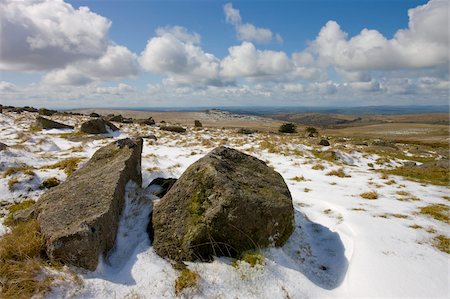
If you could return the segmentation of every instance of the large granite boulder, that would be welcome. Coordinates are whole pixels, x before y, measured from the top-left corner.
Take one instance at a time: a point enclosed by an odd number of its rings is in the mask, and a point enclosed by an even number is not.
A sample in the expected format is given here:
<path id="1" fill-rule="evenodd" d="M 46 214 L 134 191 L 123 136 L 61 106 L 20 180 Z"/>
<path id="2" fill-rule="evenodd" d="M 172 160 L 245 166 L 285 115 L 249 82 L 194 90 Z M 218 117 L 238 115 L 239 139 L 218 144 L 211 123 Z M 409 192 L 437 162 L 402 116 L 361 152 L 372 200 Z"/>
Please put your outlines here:
<path id="1" fill-rule="evenodd" d="M 107 133 L 111 131 L 118 131 L 119 129 L 113 124 L 112 123 L 101 118 L 95 118 L 97 119 L 92 119 L 83 123 L 81 126 L 80 131 L 85 133 L 92 134 L 103 134 Z"/>
<path id="2" fill-rule="evenodd" d="M 72 126 L 57 122 L 40 116 L 39 115 L 36 119 L 35 126 L 42 129 L 74 129 L 74 127 Z"/>
<path id="3" fill-rule="evenodd" d="M 143 125 L 155 125 L 155 120 L 151 117 L 150 117 L 146 119 L 139 119 L 135 120 L 135 124 L 136 123 Z"/>
<path id="4" fill-rule="evenodd" d="M 124 197 L 126 184 L 131 180 L 140 185 L 142 181 L 141 172 L 141 163 L 142 139 L 127 139 L 116 141 L 98 150 L 85 166 L 73 173 L 66 181 L 44 193 L 37 203 L 36 213 L 41 232 L 45 240 L 47 254 L 50 259 L 59 261 L 90 270 L 95 270 L 97 266 L 99 255 L 108 252 L 114 245 L 118 227 L 118 221 L 124 205 Z"/>
<path id="5" fill-rule="evenodd" d="M 218 147 L 189 167 L 161 200 L 155 203 L 152 215 L 154 238 L 153 247 L 160 256 L 178 261 L 187 260 L 192 261 L 197 259 L 210 260 L 212 256 L 237 256 L 247 250 L 273 245 L 280 246 L 284 244 L 294 230 L 294 212 L 290 192 L 281 175 L 256 158 L 227 147 Z"/>

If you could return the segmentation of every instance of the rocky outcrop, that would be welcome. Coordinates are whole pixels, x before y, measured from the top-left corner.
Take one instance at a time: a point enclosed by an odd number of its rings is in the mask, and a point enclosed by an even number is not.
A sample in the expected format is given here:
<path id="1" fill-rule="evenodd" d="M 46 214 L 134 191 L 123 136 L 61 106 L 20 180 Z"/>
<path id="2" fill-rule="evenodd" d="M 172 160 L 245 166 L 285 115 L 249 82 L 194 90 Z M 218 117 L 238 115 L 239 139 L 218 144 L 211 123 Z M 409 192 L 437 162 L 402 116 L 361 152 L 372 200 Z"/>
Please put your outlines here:
<path id="1" fill-rule="evenodd" d="M 161 130 L 173 132 L 182 133 L 186 132 L 186 129 L 182 127 L 178 126 L 161 126 L 160 129 Z"/>
<path id="2" fill-rule="evenodd" d="M 194 126 L 197 127 L 202 127 L 202 123 L 198 120 L 195 120 L 194 122 Z"/>
<path id="3" fill-rule="evenodd" d="M 74 127 L 69 125 L 63 124 L 49 119 L 39 116 L 36 119 L 35 126 L 42 129 L 73 129 Z"/>
<path id="4" fill-rule="evenodd" d="M 324 146 L 330 146 L 330 144 L 328 140 L 326 139 L 321 139 L 319 143 L 319 145 Z"/>
<path id="5" fill-rule="evenodd" d="M 1 142 L 0 143 L 0 151 L 6 150 L 8 147 L 7 145 Z"/>
<path id="6" fill-rule="evenodd" d="M 178 261 L 199 259 L 208 260 L 213 256 L 236 256 L 247 250 L 271 245 L 282 246 L 294 230 L 294 211 L 290 193 L 281 175 L 266 165 L 263 161 L 230 148 L 219 147 L 190 166 L 161 200 L 155 203 L 152 216 L 154 238 L 153 247 L 160 256 Z"/>
<path id="7" fill-rule="evenodd" d="M 81 126 L 80 131 L 85 133 L 92 134 L 104 134 L 109 132 L 110 131 L 118 131 L 119 129 L 113 124 L 112 123 L 101 118 L 96 118 L 98 119 L 93 119 L 83 123 Z"/>
<path id="8" fill-rule="evenodd" d="M 139 119 L 135 120 L 135 124 L 136 123 L 143 125 L 155 125 L 155 120 L 151 117 L 150 117 L 146 119 Z"/>
<path id="9" fill-rule="evenodd" d="M 58 112 L 55 110 L 51 110 L 44 108 L 42 108 L 38 110 L 39 115 L 50 116 L 54 115 L 54 114 Z"/>
<path id="10" fill-rule="evenodd" d="M 50 259 L 59 261 L 90 270 L 96 270 L 99 255 L 107 252 L 113 247 L 117 233 L 119 217 L 124 205 L 125 186 L 131 179 L 140 185 L 142 180 L 141 173 L 141 161 L 142 139 L 133 140 L 129 138 L 116 141 L 98 150 L 92 157 L 85 166 L 75 172 L 64 182 L 46 192 L 39 200 L 36 207 L 36 213 L 41 232 L 45 240 L 47 254 Z"/>
<path id="11" fill-rule="evenodd" d="M 89 117 L 96 118 L 102 117 L 101 116 L 101 115 L 97 113 L 93 112 L 89 114 Z"/>

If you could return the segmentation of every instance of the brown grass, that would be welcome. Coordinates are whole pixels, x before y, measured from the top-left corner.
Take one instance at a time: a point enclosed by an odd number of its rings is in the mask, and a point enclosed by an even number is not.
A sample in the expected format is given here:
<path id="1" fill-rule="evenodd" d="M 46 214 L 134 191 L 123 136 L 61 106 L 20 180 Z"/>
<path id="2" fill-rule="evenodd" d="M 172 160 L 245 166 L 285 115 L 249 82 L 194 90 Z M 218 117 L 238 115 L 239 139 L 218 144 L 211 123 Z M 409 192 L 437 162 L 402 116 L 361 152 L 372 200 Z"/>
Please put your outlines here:
<path id="1" fill-rule="evenodd" d="M 78 157 L 73 157 L 75 158 L 69 158 L 56 163 L 51 165 L 43 166 L 42 169 L 59 169 L 63 170 L 66 174 L 68 176 L 69 176 L 76 170 L 77 170 L 78 165 L 82 159 Z"/>
<path id="2" fill-rule="evenodd" d="M 30 298 L 36 294 L 42 294 L 50 289 L 52 278 L 47 276 L 43 272 L 43 268 L 47 265 L 43 259 L 44 242 L 43 238 L 39 232 L 39 227 L 36 220 L 17 224 L 12 228 L 11 232 L 3 236 L 0 240 L 0 297 L 5 299 L 10 298 Z"/>
<path id="3" fill-rule="evenodd" d="M 450 238 L 447 237 L 443 235 L 438 235 L 433 239 L 433 243 L 434 247 L 445 253 L 450 254 Z"/>
<path id="4" fill-rule="evenodd" d="M 430 184 L 448 186 L 450 182 L 449 170 L 441 167 L 434 167 L 434 166 L 423 168 L 402 166 L 391 170 L 383 170 L 385 173 L 402 176 L 410 180 L 415 181 L 422 183 L 428 183 Z"/>
<path id="5" fill-rule="evenodd" d="M 350 175 L 348 175 L 345 173 L 343 168 L 341 168 L 337 170 L 333 170 L 327 173 L 326 175 L 329 176 L 336 176 L 342 178 L 346 177 L 350 177 Z"/>
<path id="6" fill-rule="evenodd" d="M 378 193 L 376 191 L 373 191 L 369 192 L 365 192 L 361 194 L 360 193 L 360 197 L 367 199 L 372 200 L 378 199 Z"/>
<path id="7" fill-rule="evenodd" d="M 30 207 L 36 203 L 32 200 L 25 200 L 21 202 L 20 203 L 14 204 L 8 207 L 8 211 L 9 213 L 5 220 L 4 219 L 4 224 L 8 226 L 11 226 L 13 223 L 14 222 L 12 217 L 15 212 L 26 209 Z"/>
<path id="8" fill-rule="evenodd" d="M 194 288 L 198 285 L 199 275 L 195 272 L 186 268 L 186 269 L 182 270 L 181 274 L 180 274 L 175 283 L 175 292 L 178 296 L 184 289 L 189 288 Z"/>
<path id="9" fill-rule="evenodd" d="M 420 208 L 420 213 L 430 216 L 437 220 L 450 224 L 450 207 L 444 204 L 434 204 L 432 205 L 431 205 Z"/>

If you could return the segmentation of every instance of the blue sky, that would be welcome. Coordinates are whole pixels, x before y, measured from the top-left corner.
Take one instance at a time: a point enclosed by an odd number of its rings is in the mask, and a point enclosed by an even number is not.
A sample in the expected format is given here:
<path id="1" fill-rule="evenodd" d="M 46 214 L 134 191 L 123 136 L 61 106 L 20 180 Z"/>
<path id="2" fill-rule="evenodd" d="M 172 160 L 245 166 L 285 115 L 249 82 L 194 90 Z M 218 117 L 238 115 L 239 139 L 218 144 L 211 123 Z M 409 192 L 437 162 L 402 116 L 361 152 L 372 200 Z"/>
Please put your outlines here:
<path id="1" fill-rule="evenodd" d="M 379 1 L 374 0 L 294 1 L 61 1 L 39 0 L 31 3 L 6 0 L 0 6 L 2 28 L 2 50 L 0 54 L 0 103 L 58 107 L 81 106 L 146 106 L 285 105 L 354 106 L 396 104 L 448 104 L 448 0 L 419 1 L 403 0 Z"/>

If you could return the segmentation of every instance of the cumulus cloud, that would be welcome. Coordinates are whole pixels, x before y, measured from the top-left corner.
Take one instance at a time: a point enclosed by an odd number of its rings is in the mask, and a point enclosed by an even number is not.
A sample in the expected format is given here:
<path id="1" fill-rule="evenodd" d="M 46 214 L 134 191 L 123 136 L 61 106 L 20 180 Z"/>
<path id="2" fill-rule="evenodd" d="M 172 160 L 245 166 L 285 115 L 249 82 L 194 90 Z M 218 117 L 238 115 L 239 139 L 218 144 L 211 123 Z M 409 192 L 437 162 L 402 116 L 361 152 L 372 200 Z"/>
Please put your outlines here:
<path id="1" fill-rule="evenodd" d="M 448 0 L 432 0 L 426 4 L 409 10 L 408 14 L 409 18 L 408 28 L 397 31 L 392 39 L 388 39 L 376 30 L 363 29 L 359 34 L 349 39 L 347 33 L 342 30 L 337 22 L 329 21 L 322 29 L 308 50 L 318 55 L 319 62 L 332 65 L 345 71 L 390 70 L 402 68 L 423 68 L 440 66 L 449 62 L 448 47 L 449 42 L 448 11 Z"/>
<path id="2" fill-rule="evenodd" d="M 147 71 L 168 76 L 165 82 L 173 84 L 187 84 L 191 83 L 210 84 L 220 83 L 219 72 L 220 61 L 214 55 L 204 52 L 198 44 L 201 41 L 199 35 L 195 33 L 189 33 L 185 28 L 179 27 L 165 27 L 157 30 L 157 36 L 150 39 L 147 44 L 145 49 L 141 54 L 139 58 L 140 65 Z"/>
<path id="3" fill-rule="evenodd" d="M 4 81 L 0 81 L 0 92 L 15 92 L 17 89 L 16 85 L 12 83 Z"/>
<path id="4" fill-rule="evenodd" d="M 221 67 L 221 75 L 228 78 L 245 77 L 253 77 L 273 75 L 281 75 L 290 71 L 292 66 L 290 60 L 284 52 L 280 52 L 267 50 L 258 50 L 251 42 L 243 42 L 241 45 L 228 48 L 229 54 L 222 60 Z"/>
<path id="5" fill-rule="evenodd" d="M 273 39 L 282 44 L 283 40 L 279 33 L 274 34 L 270 29 L 257 27 L 252 24 L 248 23 L 242 23 L 242 19 L 240 15 L 240 10 L 233 8 L 232 3 L 228 3 L 224 5 L 224 11 L 226 19 L 226 22 L 234 26 L 235 27 L 237 39 L 241 41 L 251 41 L 259 43 L 265 43 L 269 42 Z"/>
<path id="6" fill-rule="evenodd" d="M 59 0 L 47 0 L 25 1 L 5 0 L 0 3 L 0 20 L 2 48 L 0 59 L 0 69 L 16 71 L 45 70 L 63 67 L 70 63 L 84 59 L 100 57 L 106 50 L 109 42 L 107 35 L 111 22 L 107 19 L 91 11 L 86 6 L 75 10 L 71 5 Z"/>
<path id="7" fill-rule="evenodd" d="M 96 93 L 101 94 L 120 95 L 126 94 L 128 93 L 135 92 L 135 89 L 129 85 L 128 84 L 120 83 L 116 86 L 112 87 L 97 87 L 95 91 Z"/>
<path id="8" fill-rule="evenodd" d="M 80 61 L 69 65 L 63 69 L 59 69 L 51 71 L 44 76 L 43 81 L 50 84 L 77 85 L 81 85 L 89 83 L 93 81 L 110 80 L 114 80 L 124 78 L 132 78 L 138 74 L 138 69 L 137 58 L 135 54 L 129 51 L 126 47 L 115 45 L 110 45 L 102 56 L 97 59 L 89 59 Z"/>

